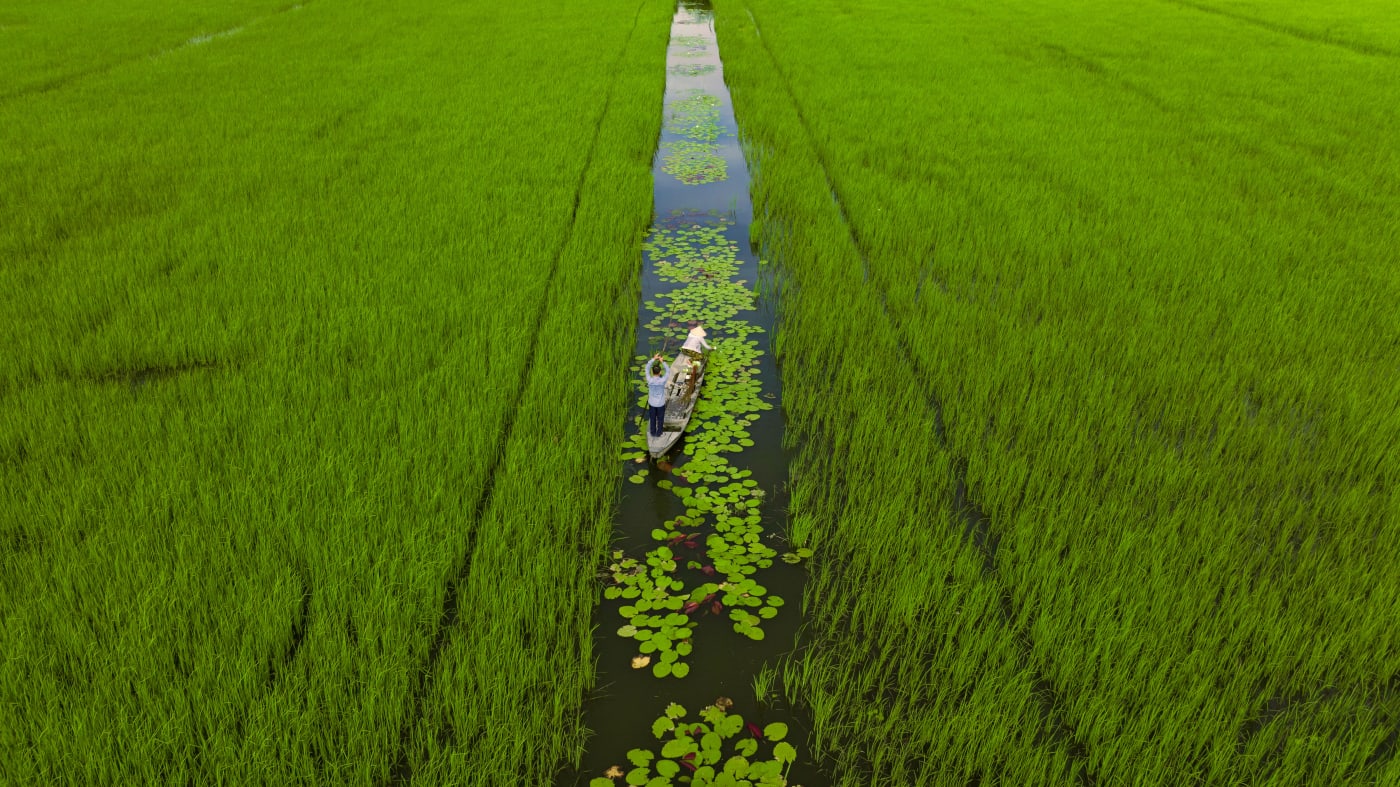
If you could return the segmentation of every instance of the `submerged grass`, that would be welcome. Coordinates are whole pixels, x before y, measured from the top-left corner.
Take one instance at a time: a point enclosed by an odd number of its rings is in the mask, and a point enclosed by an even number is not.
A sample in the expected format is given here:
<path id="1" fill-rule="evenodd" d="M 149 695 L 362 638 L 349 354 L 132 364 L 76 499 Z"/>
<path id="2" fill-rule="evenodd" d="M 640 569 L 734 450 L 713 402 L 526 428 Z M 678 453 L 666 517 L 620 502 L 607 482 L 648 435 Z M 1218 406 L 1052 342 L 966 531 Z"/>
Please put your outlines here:
<path id="1" fill-rule="evenodd" d="M 542 783 L 582 742 L 577 710 L 590 679 L 592 573 L 605 552 L 616 479 L 610 468 L 629 391 L 637 257 L 650 212 L 650 163 L 658 133 L 668 4 L 630 0 L 594 6 L 584 18 L 553 2 L 484 8 L 445 4 L 311 3 L 229 35 L 0 103 L 0 202 L 12 208 L 0 229 L 0 514 L 0 642 L 7 664 L 1 684 L 0 783 L 387 783 L 397 778 L 472 784 Z M 0 47 L 1 73 L 30 54 Z"/>
<path id="2" fill-rule="evenodd" d="M 717 1 L 727 76 L 758 172 L 754 191 L 768 257 L 782 260 L 784 405 L 804 447 L 794 471 L 794 537 L 817 550 L 806 607 L 809 647 L 783 668 L 783 689 L 812 706 L 816 739 L 846 784 L 1387 784 L 1399 775 L 1393 731 L 1400 722 L 1400 641 L 1389 623 L 1400 612 L 1384 578 L 1400 553 L 1393 479 L 1400 424 L 1388 393 L 1400 364 L 1393 341 L 1400 284 L 1392 271 L 1400 206 L 1394 106 L 1400 66 L 1377 37 L 1360 44 L 1313 19 L 1356 19 L 1365 7 L 1314 3 L 1307 14 L 1259 3 L 1213 3 L 1232 14 L 1082 0 L 980 3 Z"/>

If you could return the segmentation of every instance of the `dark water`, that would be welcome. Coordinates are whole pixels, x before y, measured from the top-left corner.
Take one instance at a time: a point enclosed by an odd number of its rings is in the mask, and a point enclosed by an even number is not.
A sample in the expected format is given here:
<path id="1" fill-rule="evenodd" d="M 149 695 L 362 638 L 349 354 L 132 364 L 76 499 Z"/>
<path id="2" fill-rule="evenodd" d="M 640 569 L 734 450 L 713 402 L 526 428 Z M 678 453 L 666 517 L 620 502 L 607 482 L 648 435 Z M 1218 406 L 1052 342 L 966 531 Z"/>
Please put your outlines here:
<path id="1" fill-rule="evenodd" d="M 774 682 L 760 702 L 755 695 L 755 677 L 795 646 L 805 575 L 804 567 L 775 560 L 771 567 L 759 569 L 752 577 L 787 602 L 774 619 L 763 621 L 764 639 L 756 642 L 734 631 L 727 616 L 701 616 L 694 632 L 689 675 L 681 679 L 655 677 L 650 669 L 632 669 L 638 643 L 614 633 L 625 621 L 618 612 L 625 600 L 602 600 L 595 617 L 595 653 L 598 659 L 598 689 L 584 707 L 585 722 L 593 734 L 579 770 L 562 773 L 559 786 L 585 785 L 613 765 L 629 771 L 626 754 L 630 748 L 658 749 L 650 725 L 674 701 L 694 714 L 720 697 L 733 699 L 732 711 L 761 726 L 773 722 L 787 722 L 798 757 L 789 774 L 789 784 L 816 787 L 830 783 L 809 759 L 807 720 L 794 713 Z M 764 495 L 760 508 L 764 542 L 781 554 L 792 548 L 785 540 L 789 457 L 783 448 L 784 425 L 779 374 L 768 347 L 774 322 L 773 304 L 764 294 L 768 268 L 761 266 L 748 237 L 752 218 L 748 172 L 718 50 L 709 3 L 683 2 L 673 18 L 664 109 L 670 119 L 678 102 L 703 94 L 717 98 L 719 134 L 713 151 L 726 162 L 727 177 L 715 182 L 688 184 L 664 168 L 669 147 L 687 138 L 665 127 L 653 166 L 656 226 L 724 226 L 724 237 L 737 245 L 738 280 L 759 293 L 755 310 L 740 312 L 739 319 L 766 332 L 753 335 L 763 353 L 754 378 L 760 383 L 762 400 L 775 406 L 760 413 L 746 430 L 754 445 L 725 456 L 736 468 L 749 470 Z M 659 545 L 650 532 L 686 509 L 676 494 L 657 485 L 662 480 L 684 483 L 674 473 L 685 473 L 687 448 L 684 436 L 672 455 L 674 466 L 620 461 L 621 495 L 615 523 L 615 548 L 636 557 Z M 639 308 L 636 355 L 649 356 L 666 345 L 671 356 L 677 345 L 645 327 L 656 314 L 644 305 L 678 286 L 659 277 L 650 252 L 643 256 L 642 296 Z M 629 413 L 628 436 L 642 431 L 640 408 Z M 643 484 L 625 482 L 641 469 L 647 473 Z M 708 376 L 701 397 L 712 394 Z"/>

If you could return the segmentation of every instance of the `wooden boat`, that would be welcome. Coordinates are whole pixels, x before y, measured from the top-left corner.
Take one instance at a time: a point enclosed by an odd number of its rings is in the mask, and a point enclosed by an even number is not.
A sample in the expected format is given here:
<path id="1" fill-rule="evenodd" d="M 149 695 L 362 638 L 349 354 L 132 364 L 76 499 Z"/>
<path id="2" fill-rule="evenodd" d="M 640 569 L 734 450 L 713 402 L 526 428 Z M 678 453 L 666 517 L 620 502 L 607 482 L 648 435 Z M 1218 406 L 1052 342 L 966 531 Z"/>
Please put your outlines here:
<path id="1" fill-rule="evenodd" d="M 647 435 L 648 452 L 653 459 L 660 459 L 674 446 L 686 428 L 699 398 L 706 366 L 709 346 L 704 340 L 704 330 L 697 327 L 691 331 L 690 336 L 671 364 L 667 374 L 666 386 L 667 400 L 661 436 Z"/>

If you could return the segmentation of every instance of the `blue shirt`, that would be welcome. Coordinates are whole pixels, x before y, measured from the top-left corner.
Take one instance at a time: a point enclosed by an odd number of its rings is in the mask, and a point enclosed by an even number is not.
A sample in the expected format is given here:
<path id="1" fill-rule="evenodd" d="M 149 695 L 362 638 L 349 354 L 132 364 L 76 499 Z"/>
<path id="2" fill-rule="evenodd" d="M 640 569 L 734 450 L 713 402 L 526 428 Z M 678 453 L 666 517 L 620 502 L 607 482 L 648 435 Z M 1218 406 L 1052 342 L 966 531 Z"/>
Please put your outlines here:
<path id="1" fill-rule="evenodd" d="M 652 362 L 648 361 L 643 371 L 648 388 L 648 405 L 656 407 L 664 406 L 666 402 L 666 370 L 664 366 L 662 374 L 653 376 L 650 372 Z"/>

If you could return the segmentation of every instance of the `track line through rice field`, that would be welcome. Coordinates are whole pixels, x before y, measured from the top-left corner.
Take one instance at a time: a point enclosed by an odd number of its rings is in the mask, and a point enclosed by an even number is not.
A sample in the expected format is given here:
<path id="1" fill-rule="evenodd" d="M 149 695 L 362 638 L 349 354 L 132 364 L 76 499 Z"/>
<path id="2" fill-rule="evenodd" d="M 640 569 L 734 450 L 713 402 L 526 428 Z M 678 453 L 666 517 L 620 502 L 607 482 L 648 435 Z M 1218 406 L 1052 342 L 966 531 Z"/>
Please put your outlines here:
<path id="1" fill-rule="evenodd" d="M 313 597 L 310 566 L 303 560 L 298 560 L 293 569 L 294 575 L 301 590 L 301 596 L 297 614 L 292 622 L 288 640 L 279 662 L 275 660 L 269 661 L 268 687 L 272 687 L 277 683 L 280 676 L 294 663 L 305 640 L 310 620 L 310 611 Z"/>
<path id="2" fill-rule="evenodd" d="M 1400 52 L 1365 43 L 1330 37 L 1325 34 L 1268 20 L 1189 0 L 1163 0 L 1163 2 L 1204 13 L 1222 17 L 1306 42 L 1334 46 L 1362 55 L 1391 58 L 1400 57 Z"/>
<path id="3" fill-rule="evenodd" d="M 424 665 L 417 673 L 410 703 L 411 709 L 400 731 L 399 750 L 390 768 L 389 779 L 393 784 L 409 784 L 414 773 L 408 761 L 409 746 L 414 729 L 422 718 L 424 699 L 432 687 L 432 677 L 448 635 L 458 620 L 459 590 L 470 574 L 475 530 L 493 503 L 495 477 L 503 461 L 512 438 L 520 408 L 518 404 L 507 413 L 500 435 L 486 470 L 485 479 L 473 508 L 473 528 L 467 531 L 460 565 L 448 584 L 443 604 Z M 545 285 L 533 317 L 533 330 L 517 376 L 516 390 L 525 390 L 532 367 L 529 360 L 535 356 L 561 259 L 574 231 L 583 186 L 592 164 L 602 128 L 609 112 L 621 62 L 633 38 L 646 0 L 638 4 L 632 25 L 611 66 L 612 78 L 582 166 L 579 171 L 567 226 L 552 258 Z"/>
<path id="4" fill-rule="evenodd" d="M 1099 80 L 1106 85 L 1117 88 L 1137 97 L 1162 112 L 1174 112 L 1173 108 L 1156 93 L 1121 76 L 1096 59 L 1054 43 L 1040 43 L 1037 48 L 1058 65 L 1090 76 Z"/>
<path id="5" fill-rule="evenodd" d="M 983 559 L 984 577 L 1000 586 L 1001 608 L 1004 622 L 1021 651 L 1021 660 L 1030 672 L 1036 690 L 1034 694 L 1041 706 L 1041 718 L 1051 739 L 1064 745 L 1068 754 L 1080 766 L 1077 771 L 1081 787 L 1094 787 L 1096 780 L 1092 772 L 1088 752 L 1077 740 L 1074 727 L 1061 715 L 1059 695 L 1033 660 L 1033 643 L 1026 627 L 1017 626 L 1021 613 L 997 568 L 996 551 L 1000 538 L 995 534 L 990 519 L 972 498 L 966 480 L 966 458 L 954 456 L 954 504 L 956 512 L 965 522 L 965 540 L 970 542 Z M 764 38 L 752 9 L 745 4 L 755 35 L 782 84 L 808 143 L 816 157 L 824 179 L 852 244 L 860 258 L 865 282 L 870 285 L 879 298 L 883 315 L 890 326 L 904 357 L 909 359 L 918 377 L 930 380 L 931 375 L 914 354 L 906 333 L 890 312 L 886 291 L 870 280 L 868 252 L 847 212 L 827 161 L 792 89 L 791 82 Z M 943 404 L 935 392 L 929 390 L 926 404 L 933 416 L 935 436 L 940 447 L 946 451 L 952 450 L 945 427 Z"/>
<path id="6" fill-rule="evenodd" d="M 176 45 L 153 50 L 141 54 L 128 56 L 80 70 L 54 76 L 36 83 L 22 86 L 8 93 L 0 94 L 0 105 L 21 98 L 53 92 L 92 77 L 104 75 L 124 66 L 145 60 L 153 60 L 171 53 L 230 37 L 258 23 L 302 8 L 316 0 L 300 0 L 217 31 L 197 34 Z"/>

